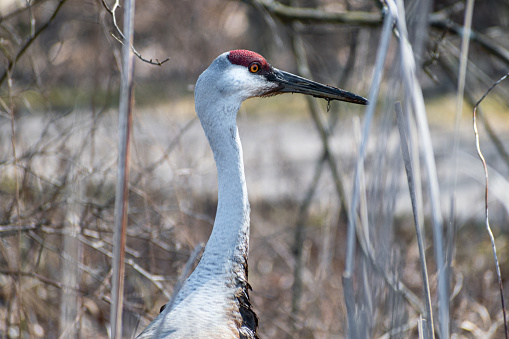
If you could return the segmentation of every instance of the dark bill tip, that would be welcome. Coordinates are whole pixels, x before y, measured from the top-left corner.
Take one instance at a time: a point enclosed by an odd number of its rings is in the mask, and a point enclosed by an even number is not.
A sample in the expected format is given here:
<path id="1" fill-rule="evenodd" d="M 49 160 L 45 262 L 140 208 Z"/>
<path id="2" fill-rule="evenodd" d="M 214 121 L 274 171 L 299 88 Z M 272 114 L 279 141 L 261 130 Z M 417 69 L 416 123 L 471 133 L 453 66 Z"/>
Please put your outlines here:
<path id="1" fill-rule="evenodd" d="M 332 86 L 321 84 L 293 74 L 288 72 L 282 71 L 274 68 L 273 71 L 266 76 L 268 81 L 276 83 L 280 86 L 270 94 L 291 93 L 299 93 L 329 100 L 335 100 L 347 102 L 364 105 L 368 105 L 368 100 L 358 95 Z"/>

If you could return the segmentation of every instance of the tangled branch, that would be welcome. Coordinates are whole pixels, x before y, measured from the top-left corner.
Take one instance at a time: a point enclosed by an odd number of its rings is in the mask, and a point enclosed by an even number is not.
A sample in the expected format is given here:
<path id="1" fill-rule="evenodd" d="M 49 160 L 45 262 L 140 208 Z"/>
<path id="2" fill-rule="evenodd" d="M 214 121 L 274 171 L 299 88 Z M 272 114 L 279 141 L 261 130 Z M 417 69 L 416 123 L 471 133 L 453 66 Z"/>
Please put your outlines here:
<path id="1" fill-rule="evenodd" d="M 61 0 L 58 4 L 51 16 L 49 20 L 45 23 L 36 31 L 31 36 L 25 43 L 15 56 L 10 60 L 6 69 L 2 76 L 0 78 L 0 86 L 7 77 L 7 75 L 12 71 L 18 60 L 19 60 L 32 44 L 39 36 L 50 24 L 53 21 L 65 2 L 67 0 Z"/>

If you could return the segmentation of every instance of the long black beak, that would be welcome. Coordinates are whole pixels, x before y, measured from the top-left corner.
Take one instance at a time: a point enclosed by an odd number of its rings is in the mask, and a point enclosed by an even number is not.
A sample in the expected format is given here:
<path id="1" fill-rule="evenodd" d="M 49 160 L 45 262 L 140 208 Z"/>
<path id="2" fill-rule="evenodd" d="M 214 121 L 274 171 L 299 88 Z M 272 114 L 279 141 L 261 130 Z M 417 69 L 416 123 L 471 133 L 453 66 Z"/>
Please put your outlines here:
<path id="1" fill-rule="evenodd" d="M 267 80 L 278 84 L 280 87 L 268 94 L 293 93 L 299 93 L 329 100 L 338 100 L 357 104 L 366 105 L 368 104 L 368 100 L 362 97 L 347 91 L 331 86 L 318 83 L 293 74 L 291 73 L 272 68 L 272 72 L 266 75 Z"/>

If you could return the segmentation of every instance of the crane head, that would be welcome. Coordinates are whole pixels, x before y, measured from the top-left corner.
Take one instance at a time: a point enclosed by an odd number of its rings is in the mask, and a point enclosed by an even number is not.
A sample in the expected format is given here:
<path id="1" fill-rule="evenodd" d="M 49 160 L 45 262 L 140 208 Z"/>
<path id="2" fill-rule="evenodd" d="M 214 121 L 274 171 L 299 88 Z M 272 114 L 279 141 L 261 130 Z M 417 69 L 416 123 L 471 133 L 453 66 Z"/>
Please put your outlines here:
<path id="1" fill-rule="evenodd" d="M 259 54 L 245 50 L 235 50 L 221 54 L 216 58 L 206 70 L 199 76 L 195 88 L 195 108 L 203 126 L 225 123 L 233 125 L 242 101 L 254 97 L 263 97 L 286 93 L 299 93 L 329 100 L 337 100 L 364 105 L 369 104 L 365 98 L 338 88 L 318 83 L 278 69 L 272 66 Z"/>
<path id="2" fill-rule="evenodd" d="M 247 97 L 262 97 L 275 95 L 285 93 L 299 93 L 329 100 L 336 100 L 365 105 L 369 104 L 367 99 L 347 91 L 331 86 L 318 83 L 293 74 L 288 72 L 283 71 L 271 66 L 264 57 L 257 53 L 246 50 L 234 50 L 227 53 L 227 58 L 233 67 L 231 77 L 236 82 L 238 90 L 246 89 Z"/>

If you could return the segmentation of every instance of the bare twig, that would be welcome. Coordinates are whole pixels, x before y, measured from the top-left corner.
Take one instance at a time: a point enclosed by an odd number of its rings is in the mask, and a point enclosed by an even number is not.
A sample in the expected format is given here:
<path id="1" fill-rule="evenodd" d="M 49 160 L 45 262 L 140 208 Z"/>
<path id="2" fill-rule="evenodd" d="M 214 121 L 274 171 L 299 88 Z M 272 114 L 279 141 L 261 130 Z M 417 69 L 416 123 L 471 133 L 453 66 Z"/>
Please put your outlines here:
<path id="1" fill-rule="evenodd" d="M 291 20 L 304 21 L 314 23 L 318 22 L 323 23 L 336 23 L 353 24 L 367 26 L 378 26 L 383 22 L 380 13 L 360 12 L 351 11 L 349 12 L 332 12 L 323 10 L 308 8 L 300 8 L 287 6 L 279 2 L 270 0 L 252 0 L 263 6 L 271 14 L 285 20 Z"/>
<path id="2" fill-rule="evenodd" d="M 481 46 L 489 53 L 495 56 L 502 61 L 507 64 L 509 64 L 509 51 L 499 44 L 491 40 L 487 37 L 481 33 L 474 30 L 470 30 L 467 32 L 462 25 L 460 25 L 454 22 L 447 17 L 443 17 L 442 15 L 436 15 L 432 14 L 434 15 L 430 15 L 430 23 L 431 27 L 451 32 L 459 36 L 468 36 L 472 40 L 476 42 Z"/>
<path id="3" fill-rule="evenodd" d="M 478 132 L 476 114 L 477 108 L 488 94 L 501 82 L 505 80 L 509 75 L 509 72 L 492 85 L 475 105 L 473 112 L 473 127 L 478 155 L 482 163 L 485 175 L 485 226 L 491 241 L 493 254 L 495 262 L 500 292 L 501 303 L 503 314 L 504 330 L 506 339 L 509 338 L 504 299 L 502 277 L 496 248 L 495 239 L 489 223 L 489 205 L 488 201 L 489 195 L 489 180 L 487 164 L 480 147 L 479 133 Z"/>
<path id="4" fill-rule="evenodd" d="M 123 33 L 117 24 L 115 12 L 120 7 L 119 0 L 115 0 L 115 2 L 111 8 L 107 5 L 106 0 L 101 0 L 104 7 L 112 17 L 112 21 L 115 28 L 120 37 L 119 39 L 115 34 L 111 33 L 110 34 L 113 38 L 123 45 L 126 39 Z M 154 59 L 146 59 L 141 56 L 141 54 L 137 51 L 132 43 L 130 43 L 131 48 L 133 53 L 141 60 L 147 63 L 154 65 L 160 66 L 170 60 L 167 58 L 161 61 L 157 59 L 153 60 Z"/>
<path id="5" fill-rule="evenodd" d="M 477 112 L 481 122 L 493 144 L 500 155 L 502 160 L 509 166 L 509 152 L 507 151 L 503 142 L 497 135 L 489 121 L 483 113 L 482 108 L 478 106 Z M 456 79 L 458 75 L 457 68 L 456 66 L 450 57 L 441 57 L 438 61 L 445 71 L 446 75 L 457 85 Z M 473 107 L 475 106 L 477 100 L 474 93 L 472 86 L 467 83 L 465 87 L 465 97 L 469 104 Z"/>
<path id="6" fill-rule="evenodd" d="M 163 277 L 151 274 L 144 269 L 136 263 L 132 259 L 128 258 L 129 259 L 124 259 L 124 264 L 127 264 L 140 274 L 145 277 L 159 290 L 167 297 L 170 297 L 165 290 L 161 282 L 164 278 Z M 78 239 L 78 240 L 110 258 L 113 259 L 113 253 L 107 250 L 100 244 L 95 243 L 88 240 L 85 237 L 81 236 Z M 81 270 L 88 271 L 84 266 L 80 266 Z"/>
<path id="7" fill-rule="evenodd" d="M 77 262 L 66 253 L 63 252 L 58 248 L 47 244 L 44 239 L 39 236 L 33 231 L 29 231 L 28 236 L 37 242 L 43 247 L 48 250 L 57 254 L 62 258 L 67 261 L 72 262 L 76 264 L 78 268 L 85 272 L 96 280 L 100 282 L 104 282 L 104 278 L 95 274 L 93 269 L 87 266 L 80 262 Z"/>
<path id="8" fill-rule="evenodd" d="M 35 272 L 16 271 L 12 271 L 0 268 L 0 274 L 15 276 L 13 275 L 19 275 L 36 279 L 48 285 L 55 287 L 59 289 L 72 289 L 76 291 L 81 293 L 88 294 L 88 291 L 84 289 L 71 285 L 66 285 L 58 281 L 55 281 L 42 275 Z"/>
<path id="9" fill-rule="evenodd" d="M 13 69 L 18 60 L 19 60 L 37 38 L 49 25 L 55 18 L 58 13 L 62 7 L 66 0 L 60 0 L 56 8 L 47 22 L 42 25 L 38 30 L 33 33 L 14 57 L 13 59 L 9 60 L 6 70 L 0 78 L 0 87 L 5 79 L 6 79 L 8 72 L 12 72 Z"/>
<path id="10" fill-rule="evenodd" d="M 405 335 L 405 333 L 407 333 L 413 330 L 418 324 L 418 319 L 412 318 L 414 319 L 411 319 L 405 324 L 396 328 L 390 329 L 390 330 L 379 337 L 376 339 L 389 339 L 400 336 L 401 335 L 404 337 L 409 335 L 410 334 Z"/>

